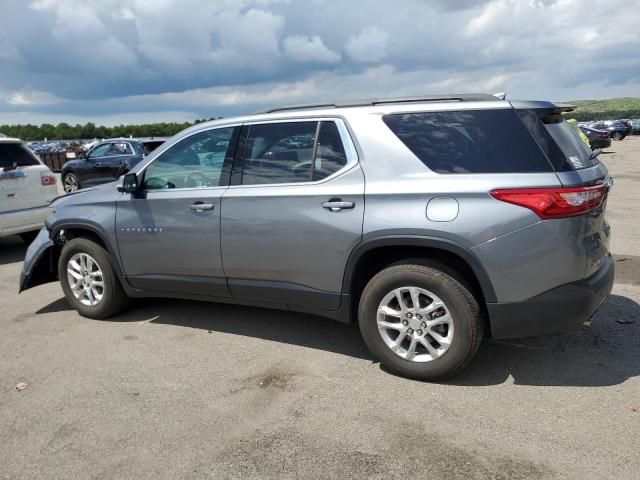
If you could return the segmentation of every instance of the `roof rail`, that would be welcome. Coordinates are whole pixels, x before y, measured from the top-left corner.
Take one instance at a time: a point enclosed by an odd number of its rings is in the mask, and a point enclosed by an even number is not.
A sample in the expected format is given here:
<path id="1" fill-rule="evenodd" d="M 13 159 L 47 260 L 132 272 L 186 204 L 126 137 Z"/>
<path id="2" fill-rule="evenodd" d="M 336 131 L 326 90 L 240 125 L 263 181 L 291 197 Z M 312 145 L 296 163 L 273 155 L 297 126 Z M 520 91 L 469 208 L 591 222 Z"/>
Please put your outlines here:
<path id="1" fill-rule="evenodd" d="M 284 111 L 323 108 L 336 108 L 357 107 L 393 104 L 456 101 L 462 102 L 487 101 L 499 101 L 500 99 L 493 95 L 489 94 L 448 94 L 446 95 L 437 95 L 406 97 L 360 100 L 334 102 L 328 103 L 304 104 L 278 107 L 266 110 L 258 113 L 272 113 Z"/>

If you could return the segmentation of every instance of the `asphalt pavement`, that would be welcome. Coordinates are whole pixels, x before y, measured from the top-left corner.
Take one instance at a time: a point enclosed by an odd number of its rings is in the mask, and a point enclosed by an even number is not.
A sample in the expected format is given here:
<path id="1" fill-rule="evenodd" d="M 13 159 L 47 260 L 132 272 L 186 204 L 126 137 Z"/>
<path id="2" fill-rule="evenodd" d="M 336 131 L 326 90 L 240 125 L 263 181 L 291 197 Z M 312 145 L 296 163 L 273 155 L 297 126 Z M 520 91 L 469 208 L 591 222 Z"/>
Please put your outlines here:
<path id="1" fill-rule="evenodd" d="M 70 309 L 58 284 L 47 284 L 17 295 L 19 273 L 26 248 L 18 239 L 0 239 L 0 479 L 82 478 L 189 479 L 220 478 L 410 478 L 482 479 L 597 478 L 638 479 L 640 472 L 640 138 L 633 137 L 615 143 L 601 158 L 616 179 L 608 204 L 617 272 L 613 293 L 590 324 L 566 335 L 513 341 L 485 340 L 470 368 L 452 382 L 431 385 L 391 375 L 370 357 L 355 328 L 312 316 L 255 308 L 161 299 L 139 301 L 127 312 L 109 321 L 86 320 Z"/>

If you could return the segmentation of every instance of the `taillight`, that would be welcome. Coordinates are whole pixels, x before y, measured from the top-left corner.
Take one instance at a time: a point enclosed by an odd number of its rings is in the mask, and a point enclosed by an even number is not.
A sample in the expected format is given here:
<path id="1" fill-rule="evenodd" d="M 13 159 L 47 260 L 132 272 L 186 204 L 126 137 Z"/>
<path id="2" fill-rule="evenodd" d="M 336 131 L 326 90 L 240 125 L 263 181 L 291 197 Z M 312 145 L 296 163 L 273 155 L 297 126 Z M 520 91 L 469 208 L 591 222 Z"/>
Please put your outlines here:
<path id="1" fill-rule="evenodd" d="M 608 137 L 608 134 L 606 133 L 601 132 L 596 135 L 600 138 L 604 138 Z"/>
<path id="2" fill-rule="evenodd" d="M 54 185 L 56 184 L 56 180 L 54 175 L 49 171 L 41 171 L 40 174 L 41 185 L 44 186 L 49 186 Z"/>
<path id="3" fill-rule="evenodd" d="M 587 187 L 563 188 L 533 188 L 511 189 L 497 189 L 490 192 L 493 197 L 499 200 L 527 208 L 533 211 L 542 219 L 553 219 L 581 215 L 599 207 L 605 198 L 606 189 L 604 185 Z"/>

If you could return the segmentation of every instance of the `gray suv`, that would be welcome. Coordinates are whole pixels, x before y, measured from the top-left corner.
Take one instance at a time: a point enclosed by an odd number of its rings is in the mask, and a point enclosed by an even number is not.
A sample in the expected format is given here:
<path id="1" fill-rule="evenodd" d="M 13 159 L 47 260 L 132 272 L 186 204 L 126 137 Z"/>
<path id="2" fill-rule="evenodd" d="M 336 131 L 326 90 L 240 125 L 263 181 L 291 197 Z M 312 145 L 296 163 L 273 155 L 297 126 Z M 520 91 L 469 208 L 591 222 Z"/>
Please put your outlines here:
<path id="1" fill-rule="evenodd" d="M 490 95 L 475 94 L 351 102 L 281 108 L 254 115 L 199 124 L 176 135 L 118 181 L 57 198 L 43 229 L 27 250 L 19 290 L 59 279 L 68 302 L 83 316 L 102 319 L 117 314 L 134 297 L 173 297 L 250 305 L 306 312 L 345 322 L 357 322 L 370 351 L 389 369 L 412 378 L 435 380 L 453 376 L 471 361 L 484 335 L 507 338 L 556 333 L 590 318 L 612 289 L 614 266 L 608 250 L 610 231 L 604 212 L 611 182 L 604 167 L 561 116 L 572 107 L 548 102 L 506 101 Z"/>

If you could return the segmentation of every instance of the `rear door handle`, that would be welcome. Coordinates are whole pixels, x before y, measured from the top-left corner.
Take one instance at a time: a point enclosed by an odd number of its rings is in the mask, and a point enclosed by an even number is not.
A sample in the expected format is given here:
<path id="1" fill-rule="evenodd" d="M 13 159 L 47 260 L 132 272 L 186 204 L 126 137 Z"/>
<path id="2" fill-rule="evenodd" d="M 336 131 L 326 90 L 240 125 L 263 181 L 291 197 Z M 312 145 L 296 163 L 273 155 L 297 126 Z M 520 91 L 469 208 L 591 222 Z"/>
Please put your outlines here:
<path id="1" fill-rule="evenodd" d="M 190 205 L 191 210 L 198 212 L 201 212 L 205 210 L 213 210 L 214 208 L 214 204 L 210 203 L 196 202 L 194 204 Z"/>
<path id="2" fill-rule="evenodd" d="M 354 202 L 347 201 L 343 201 L 339 199 L 332 199 L 321 204 L 323 208 L 327 209 L 334 212 L 340 211 L 344 209 L 350 209 L 354 208 L 355 204 Z"/>

